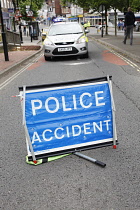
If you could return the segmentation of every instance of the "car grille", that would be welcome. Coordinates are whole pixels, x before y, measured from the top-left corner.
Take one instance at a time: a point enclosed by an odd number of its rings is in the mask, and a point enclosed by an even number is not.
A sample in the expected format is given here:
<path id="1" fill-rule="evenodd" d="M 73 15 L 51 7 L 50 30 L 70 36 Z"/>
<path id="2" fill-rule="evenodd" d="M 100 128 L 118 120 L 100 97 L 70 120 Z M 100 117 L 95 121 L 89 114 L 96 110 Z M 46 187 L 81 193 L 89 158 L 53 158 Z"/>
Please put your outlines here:
<path id="1" fill-rule="evenodd" d="M 73 42 L 62 42 L 58 43 L 55 43 L 55 45 L 70 45 L 75 43 Z"/>
<path id="2" fill-rule="evenodd" d="M 54 55 L 66 55 L 71 54 L 69 55 L 73 54 L 77 54 L 78 52 L 78 50 L 74 47 L 72 47 L 72 51 L 60 51 L 59 53 L 58 48 L 54 49 L 55 50 L 51 53 Z"/>

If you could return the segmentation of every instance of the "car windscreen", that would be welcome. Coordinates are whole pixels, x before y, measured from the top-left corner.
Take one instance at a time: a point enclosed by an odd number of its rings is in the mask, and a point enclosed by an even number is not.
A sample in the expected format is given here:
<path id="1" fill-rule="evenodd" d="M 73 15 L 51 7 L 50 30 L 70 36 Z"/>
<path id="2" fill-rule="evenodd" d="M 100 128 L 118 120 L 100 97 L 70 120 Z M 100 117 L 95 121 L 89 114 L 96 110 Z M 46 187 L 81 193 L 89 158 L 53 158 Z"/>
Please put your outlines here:
<path id="1" fill-rule="evenodd" d="M 57 25 L 52 25 L 52 26 L 49 31 L 48 34 L 50 36 L 60 35 L 69 34 L 76 34 L 83 33 L 81 26 L 78 24 L 61 24 L 59 25 L 55 24 Z"/>

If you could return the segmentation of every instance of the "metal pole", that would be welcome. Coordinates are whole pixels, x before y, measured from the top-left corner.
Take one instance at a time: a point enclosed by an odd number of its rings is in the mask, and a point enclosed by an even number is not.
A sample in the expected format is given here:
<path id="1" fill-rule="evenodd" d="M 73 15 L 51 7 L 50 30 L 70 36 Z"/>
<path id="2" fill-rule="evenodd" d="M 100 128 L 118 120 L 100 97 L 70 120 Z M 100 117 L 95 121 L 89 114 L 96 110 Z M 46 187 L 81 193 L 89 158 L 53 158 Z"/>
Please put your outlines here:
<path id="1" fill-rule="evenodd" d="M 116 112 L 114 100 L 113 98 L 112 85 L 108 75 L 107 74 L 107 78 L 110 92 L 111 98 L 112 113 L 113 123 L 113 148 L 116 149 L 116 144 L 117 136 L 116 131 L 115 116 L 115 110 Z"/>
<path id="2" fill-rule="evenodd" d="M 102 30 L 101 33 L 102 31 L 101 35 L 103 38 L 103 3 L 102 6 Z"/>
<path id="3" fill-rule="evenodd" d="M 13 17 L 13 22 L 14 32 L 16 32 L 15 19 L 15 17 Z M 12 0 L 12 3 L 14 7 L 14 14 L 16 11 L 16 5 L 14 0 Z"/>
<path id="4" fill-rule="evenodd" d="M 127 9 L 129 6 L 129 0 L 127 0 Z"/>
<path id="5" fill-rule="evenodd" d="M 31 22 L 30 20 L 31 24 L 31 43 L 33 40 L 33 29 L 32 20 L 32 16 L 31 18 Z M 30 12 L 32 9 L 32 0 L 31 1 L 30 8 Z"/>
<path id="6" fill-rule="evenodd" d="M 36 159 L 32 145 L 31 140 L 30 142 L 30 138 L 26 124 L 25 113 L 25 109 L 26 95 L 26 86 L 23 86 L 23 108 L 22 106 L 23 110 L 23 124 L 25 131 L 26 137 L 30 148 L 33 160 L 34 161 L 36 161 Z"/>
<path id="7" fill-rule="evenodd" d="M 2 30 L 2 36 L 3 44 L 5 59 L 5 61 L 9 61 L 8 52 L 8 50 L 6 38 L 6 34 L 4 29 L 3 18 L 1 6 L 1 0 L 0 1 L 0 15 Z"/>
<path id="8" fill-rule="evenodd" d="M 16 32 L 15 19 L 15 17 L 13 17 L 13 22 L 14 28 L 14 32 Z"/>
<path id="9" fill-rule="evenodd" d="M 116 7 L 114 11 L 115 11 L 115 36 L 117 36 L 117 18 Z"/>
<path id="10" fill-rule="evenodd" d="M 74 153 L 75 155 L 90 161 L 96 164 L 97 165 L 102 166 L 100 167 L 105 167 L 106 165 L 106 164 L 102 162 L 92 158 L 81 153 L 77 152 Z"/>
<path id="11" fill-rule="evenodd" d="M 23 43 L 22 31 L 21 26 L 21 22 L 19 25 L 19 30 L 21 43 Z"/>

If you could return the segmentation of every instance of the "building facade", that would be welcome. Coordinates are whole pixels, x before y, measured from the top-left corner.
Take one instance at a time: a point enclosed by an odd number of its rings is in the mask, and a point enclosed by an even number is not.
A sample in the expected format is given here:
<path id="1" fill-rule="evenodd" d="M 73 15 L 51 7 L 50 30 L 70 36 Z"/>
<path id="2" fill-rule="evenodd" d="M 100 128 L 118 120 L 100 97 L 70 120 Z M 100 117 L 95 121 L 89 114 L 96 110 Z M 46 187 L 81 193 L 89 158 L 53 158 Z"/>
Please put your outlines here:
<path id="1" fill-rule="evenodd" d="M 4 27 L 5 25 L 6 29 L 11 30 L 13 29 L 13 22 L 14 12 L 14 8 L 13 1 L 11 0 L 1 0 L 1 4 L 3 19 Z"/>

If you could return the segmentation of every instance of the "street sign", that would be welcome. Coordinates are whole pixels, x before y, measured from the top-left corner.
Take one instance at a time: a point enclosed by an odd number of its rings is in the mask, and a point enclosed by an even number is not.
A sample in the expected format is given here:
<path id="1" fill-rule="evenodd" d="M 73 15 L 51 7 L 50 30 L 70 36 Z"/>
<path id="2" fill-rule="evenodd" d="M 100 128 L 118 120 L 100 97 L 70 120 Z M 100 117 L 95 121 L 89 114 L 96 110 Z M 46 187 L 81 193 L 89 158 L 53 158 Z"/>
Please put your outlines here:
<path id="1" fill-rule="evenodd" d="M 8 8 L 8 13 L 14 13 L 14 8 Z"/>
<path id="2" fill-rule="evenodd" d="M 22 15 L 20 11 L 21 10 L 16 10 L 15 14 L 15 18 L 23 17 L 22 16 Z"/>
<path id="3" fill-rule="evenodd" d="M 33 11 L 29 10 L 28 12 L 27 10 L 27 17 L 33 17 Z"/>
<path id="4" fill-rule="evenodd" d="M 23 124 L 25 125 L 27 141 L 27 147 L 28 157 L 32 157 L 33 152 L 37 159 L 54 155 L 63 154 L 71 152 L 112 145 L 116 143 L 116 130 L 114 120 L 113 110 L 112 108 L 114 104 L 113 100 L 111 84 L 111 79 L 106 77 L 94 79 L 50 85 L 35 86 L 19 88 L 21 98 L 23 98 L 22 102 L 23 110 Z"/>
<path id="5" fill-rule="evenodd" d="M 9 13 L 9 16 L 10 18 L 15 17 L 15 13 Z"/>

